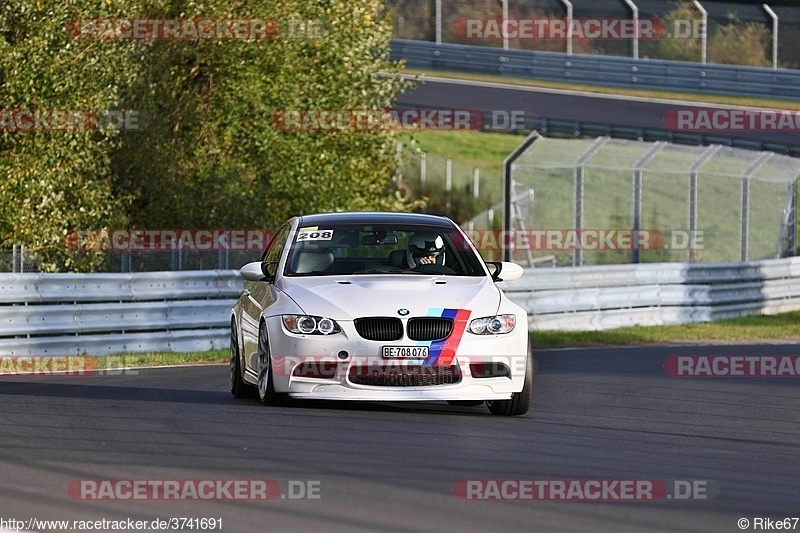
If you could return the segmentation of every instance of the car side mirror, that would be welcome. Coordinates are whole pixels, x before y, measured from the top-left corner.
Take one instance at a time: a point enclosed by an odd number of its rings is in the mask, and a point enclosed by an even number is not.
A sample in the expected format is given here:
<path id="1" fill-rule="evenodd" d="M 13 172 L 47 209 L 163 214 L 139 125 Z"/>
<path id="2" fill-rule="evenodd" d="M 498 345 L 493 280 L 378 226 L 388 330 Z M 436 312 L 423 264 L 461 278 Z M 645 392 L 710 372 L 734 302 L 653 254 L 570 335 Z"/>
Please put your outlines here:
<path id="1" fill-rule="evenodd" d="M 520 279 L 524 272 L 523 268 L 519 264 L 503 261 L 505 262 L 487 262 L 487 265 L 494 266 L 493 271 L 490 267 L 490 271 L 492 278 L 495 282 L 508 281 L 514 281 Z M 501 272 L 503 277 L 500 277 Z"/>
<path id="2" fill-rule="evenodd" d="M 240 270 L 240 273 L 245 280 L 252 281 L 273 282 L 275 277 L 269 270 L 272 265 L 278 265 L 276 261 L 265 262 L 258 261 L 245 264 Z"/>

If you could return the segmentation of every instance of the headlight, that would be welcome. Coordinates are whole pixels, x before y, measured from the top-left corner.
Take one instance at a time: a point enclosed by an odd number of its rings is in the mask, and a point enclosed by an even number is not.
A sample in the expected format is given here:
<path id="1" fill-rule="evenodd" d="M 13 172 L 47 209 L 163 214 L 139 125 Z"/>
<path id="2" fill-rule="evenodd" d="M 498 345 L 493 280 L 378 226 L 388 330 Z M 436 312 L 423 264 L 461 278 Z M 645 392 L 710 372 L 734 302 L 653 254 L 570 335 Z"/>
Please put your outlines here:
<path id="1" fill-rule="evenodd" d="M 514 329 L 516 321 L 516 315 L 506 314 L 504 315 L 499 315 L 474 319 L 469 324 L 468 329 L 471 333 L 479 335 L 488 335 L 509 333 Z"/>
<path id="2" fill-rule="evenodd" d="M 283 315 L 282 320 L 286 329 L 293 333 L 299 334 L 328 335 L 340 332 L 341 330 L 338 324 L 331 318 L 305 315 Z"/>

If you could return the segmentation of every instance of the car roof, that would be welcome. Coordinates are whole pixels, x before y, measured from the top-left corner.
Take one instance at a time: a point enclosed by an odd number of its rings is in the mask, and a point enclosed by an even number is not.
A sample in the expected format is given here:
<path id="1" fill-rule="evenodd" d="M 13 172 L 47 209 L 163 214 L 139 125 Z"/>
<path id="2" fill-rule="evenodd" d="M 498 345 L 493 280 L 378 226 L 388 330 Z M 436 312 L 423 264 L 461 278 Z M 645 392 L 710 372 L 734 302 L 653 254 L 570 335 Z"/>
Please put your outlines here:
<path id="1" fill-rule="evenodd" d="M 300 227 L 335 223 L 340 224 L 344 223 L 361 224 L 404 224 L 437 226 L 445 228 L 455 228 L 454 222 L 447 217 L 432 215 L 413 213 L 375 212 L 338 212 L 336 213 L 325 213 L 306 215 L 298 217 Z"/>

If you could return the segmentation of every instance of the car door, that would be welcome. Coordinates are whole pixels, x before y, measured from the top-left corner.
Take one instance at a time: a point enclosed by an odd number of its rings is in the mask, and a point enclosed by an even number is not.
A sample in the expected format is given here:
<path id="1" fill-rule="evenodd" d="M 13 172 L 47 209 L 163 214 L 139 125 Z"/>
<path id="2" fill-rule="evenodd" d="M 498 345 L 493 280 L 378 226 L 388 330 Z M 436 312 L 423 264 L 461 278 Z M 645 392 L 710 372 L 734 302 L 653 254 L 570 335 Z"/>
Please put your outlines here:
<path id="1" fill-rule="evenodd" d="M 254 371 L 257 367 L 258 332 L 262 311 L 270 306 L 276 299 L 275 293 L 276 289 L 273 284 L 265 281 L 252 281 L 246 283 L 244 288 L 246 297 L 243 304 L 242 327 L 244 357 L 247 367 Z M 277 274 L 277 263 L 280 259 L 287 244 L 290 226 L 286 223 L 276 234 L 262 257 L 262 262 L 274 262 L 268 269 L 273 276 Z"/>

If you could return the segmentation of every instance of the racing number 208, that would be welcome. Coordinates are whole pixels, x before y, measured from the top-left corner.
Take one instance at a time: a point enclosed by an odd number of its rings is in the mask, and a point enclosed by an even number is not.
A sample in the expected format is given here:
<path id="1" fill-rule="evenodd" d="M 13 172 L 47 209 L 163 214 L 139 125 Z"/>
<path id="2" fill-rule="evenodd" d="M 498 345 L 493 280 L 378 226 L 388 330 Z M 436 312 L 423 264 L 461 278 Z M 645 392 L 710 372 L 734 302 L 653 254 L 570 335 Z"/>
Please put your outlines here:
<path id="1" fill-rule="evenodd" d="M 332 240 L 333 230 L 324 230 L 322 231 L 302 231 L 298 233 L 297 241 L 322 240 Z"/>

